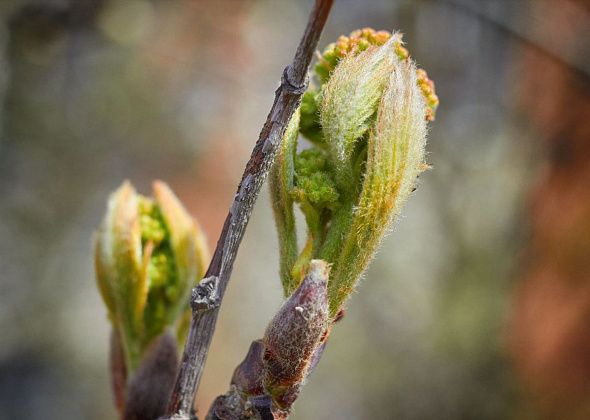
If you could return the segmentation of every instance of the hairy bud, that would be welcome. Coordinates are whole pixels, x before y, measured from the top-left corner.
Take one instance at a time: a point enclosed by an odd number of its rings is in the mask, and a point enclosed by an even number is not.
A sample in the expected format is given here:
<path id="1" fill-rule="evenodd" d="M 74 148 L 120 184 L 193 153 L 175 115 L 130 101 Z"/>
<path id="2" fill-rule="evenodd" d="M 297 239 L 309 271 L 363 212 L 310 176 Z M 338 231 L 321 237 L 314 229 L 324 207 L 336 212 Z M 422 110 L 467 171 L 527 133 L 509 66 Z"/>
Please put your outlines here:
<path id="1" fill-rule="evenodd" d="M 313 355 L 326 329 L 328 318 L 327 286 L 329 267 L 323 260 L 311 260 L 309 270 L 301 284 L 279 310 L 268 326 L 263 339 L 264 348 L 263 361 L 263 384 L 267 393 L 271 396 L 278 411 L 288 410 L 298 395 L 300 387 L 306 376 Z"/>
<path id="2" fill-rule="evenodd" d="M 397 59 L 394 52 L 395 39 L 391 38 L 386 44 L 379 48 L 370 48 L 357 55 L 347 55 L 338 65 L 331 75 L 323 90 L 322 102 L 320 108 L 320 120 L 326 143 L 331 150 L 338 163 L 336 167 L 343 170 L 346 162 L 350 159 L 356 143 L 361 140 L 370 127 L 371 121 L 381 97 L 389 76 Z"/>
<path id="3" fill-rule="evenodd" d="M 234 371 L 229 391 L 216 398 L 206 418 L 208 420 L 239 420 L 243 419 L 260 420 L 276 420 L 287 419 L 292 405 L 298 396 L 300 389 L 314 362 L 322 355 L 318 351 L 324 344 L 329 333 L 328 318 L 327 284 L 329 272 L 329 265 L 320 260 L 312 260 L 309 265 L 309 271 L 300 285 L 278 311 L 269 324 L 262 340 L 253 341 L 245 358 Z"/>
<path id="4" fill-rule="evenodd" d="M 344 238 L 338 247 L 335 262 L 334 282 L 330 286 L 331 312 L 335 314 L 350 294 L 356 282 L 370 261 L 386 231 L 400 211 L 416 183 L 417 176 L 424 170 L 424 151 L 427 130 L 424 115 L 425 104 L 416 82 L 416 72 L 413 63 L 409 61 L 397 61 L 390 73 L 378 107 L 374 125 L 367 141 L 367 156 L 361 190 L 351 214 Z"/>
<path id="5" fill-rule="evenodd" d="M 299 284 L 312 259 L 322 259 L 332 265 L 329 288 L 330 317 L 336 317 L 375 253 L 383 237 L 415 186 L 418 174 L 429 166 L 423 162 L 428 120 L 433 121 L 439 101 L 432 81 L 423 69 L 418 69 L 403 44 L 401 34 L 365 28 L 339 38 L 337 42 L 328 46 L 320 56 L 315 71 L 320 86 L 312 87 L 305 93 L 297 119 L 300 132 L 312 142 L 312 146 L 297 153 L 297 137 L 291 130 L 283 148 L 289 153 L 283 153 L 274 168 L 274 178 L 283 180 L 280 188 L 272 188 L 272 193 L 281 250 L 288 250 L 288 258 L 282 258 L 287 252 L 281 252 L 281 275 L 286 295 L 291 293 Z M 308 239 L 297 255 L 293 211 L 294 202 L 298 204 L 306 219 Z M 294 232 L 291 236 L 284 235 L 285 231 Z M 289 219 L 282 217 L 288 211 Z"/>
<path id="6" fill-rule="evenodd" d="M 333 70 L 344 57 L 354 55 L 366 50 L 372 46 L 380 46 L 384 44 L 392 38 L 392 34 L 387 31 L 376 31 L 371 28 L 364 28 L 353 32 L 348 36 L 341 35 L 336 42 L 328 45 L 320 56 L 319 60 L 314 69 L 320 81 L 324 83 L 328 80 Z M 408 58 L 408 52 L 402 45 L 401 36 L 398 34 L 394 34 L 395 40 L 394 46 L 399 57 L 404 58 Z"/>

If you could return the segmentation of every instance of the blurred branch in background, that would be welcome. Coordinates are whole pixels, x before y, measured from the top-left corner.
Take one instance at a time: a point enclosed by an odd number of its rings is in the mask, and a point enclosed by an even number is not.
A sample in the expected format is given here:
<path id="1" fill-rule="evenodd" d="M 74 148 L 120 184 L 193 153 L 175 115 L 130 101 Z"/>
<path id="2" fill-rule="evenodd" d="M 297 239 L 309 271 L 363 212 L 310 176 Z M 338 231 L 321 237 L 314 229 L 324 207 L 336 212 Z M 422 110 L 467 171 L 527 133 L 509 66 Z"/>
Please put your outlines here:
<path id="1" fill-rule="evenodd" d="M 538 52 L 545 57 L 566 67 L 571 71 L 584 79 L 590 79 L 590 62 L 587 58 L 590 54 L 590 25 L 583 1 L 567 0 L 563 1 L 568 12 L 567 20 L 568 29 L 547 21 L 545 15 L 531 14 L 529 2 L 523 1 L 510 2 L 508 6 L 510 13 L 506 13 L 504 8 L 493 2 L 475 2 L 467 0 L 441 0 L 439 2 L 478 20 L 483 24 L 492 26 L 496 30 Z M 546 2 L 551 10 L 557 9 L 556 5 Z M 575 29 L 575 37 L 571 32 L 573 26 Z M 563 33 L 568 33 L 567 38 L 564 39 Z"/>

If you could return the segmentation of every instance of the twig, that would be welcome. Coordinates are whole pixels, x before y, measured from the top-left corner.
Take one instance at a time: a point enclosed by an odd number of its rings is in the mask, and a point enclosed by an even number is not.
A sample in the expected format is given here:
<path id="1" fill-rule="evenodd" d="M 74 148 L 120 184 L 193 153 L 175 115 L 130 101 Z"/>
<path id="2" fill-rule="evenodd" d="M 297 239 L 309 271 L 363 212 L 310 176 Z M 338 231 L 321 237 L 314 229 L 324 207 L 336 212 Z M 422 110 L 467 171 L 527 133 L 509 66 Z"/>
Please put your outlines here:
<path id="1" fill-rule="evenodd" d="M 316 0 L 304 33 L 294 57 L 292 64 L 285 69 L 280 86 L 275 93 L 275 100 L 248 162 L 224 225 L 205 278 L 193 291 L 191 302 L 193 316 L 178 375 L 168 406 L 167 419 L 191 419 L 193 403 L 214 331 L 220 305 L 229 281 L 234 261 L 254 204 L 272 163 L 286 127 L 307 87 L 307 72 L 321 33 L 334 0 Z"/>
<path id="2" fill-rule="evenodd" d="M 459 12 L 479 20 L 481 23 L 486 24 L 508 37 L 513 39 L 545 56 L 555 62 L 567 68 L 583 81 L 588 82 L 590 79 L 590 62 L 585 58 L 590 47 L 588 42 L 580 42 L 580 47 L 574 48 L 570 45 L 560 45 L 559 40 L 551 37 L 551 31 L 544 31 L 543 34 L 536 34 L 532 33 L 530 28 L 535 25 L 517 25 L 507 20 L 514 14 L 507 14 L 495 16 L 485 11 L 485 7 L 474 6 L 468 2 L 463 2 L 455 0 L 429 0 L 433 3 L 439 3 L 454 9 Z M 526 8 L 527 6 L 526 2 L 514 3 Z M 485 5 L 485 3 L 477 3 L 476 1 L 475 5 Z"/>
<path id="3" fill-rule="evenodd" d="M 322 260 L 312 260 L 307 274 L 299 286 L 284 303 L 269 323 L 262 339 L 252 342 L 245 359 L 238 365 L 233 374 L 229 391 L 216 398 L 205 420 L 284 420 L 288 418 L 293 404 L 298 397 L 306 377 L 312 372 L 315 356 L 319 357 L 330 329 L 327 286 L 330 266 Z"/>

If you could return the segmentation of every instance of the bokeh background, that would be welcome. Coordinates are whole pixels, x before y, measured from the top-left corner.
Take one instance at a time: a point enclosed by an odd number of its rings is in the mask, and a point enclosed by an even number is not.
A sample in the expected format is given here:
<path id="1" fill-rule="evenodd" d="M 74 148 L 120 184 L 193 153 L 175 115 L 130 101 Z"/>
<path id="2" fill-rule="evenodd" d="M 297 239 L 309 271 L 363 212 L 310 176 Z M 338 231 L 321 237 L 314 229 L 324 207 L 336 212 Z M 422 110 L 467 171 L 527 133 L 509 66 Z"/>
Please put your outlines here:
<path id="1" fill-rule="evenodd" d="M 420 185 L 350 303 L 345 319 L 334 328 L 327 351 L 296 404 L 293 419 L 590 419 L 590 3 L 584 0 L 337 0 L 321 41 L 321 47 L 359 27 L 402 30 L 412 55 L 436 82 L 441 105 L 429 136 L 428 161 L 434 168 L 421 176 Z M 153 178 L 167 181 L 203 226 L 213 247 L 238 180 L 273 99 L 282 69 L 291 61 L 312 1 L 168 0 L 0 0 L 0 419 L 115 419 L 107 366 L 109 325 L 94 282 L 91 237 L 103 214 L 108 194 L 127 178 L 147 194 Z M 262 193 L 247 231 L 221 313 L 197 403 L 202 414 L 214 397 L 226 391 L 232 371 L 281 303 L 276 241 L 267 192 Z"/>

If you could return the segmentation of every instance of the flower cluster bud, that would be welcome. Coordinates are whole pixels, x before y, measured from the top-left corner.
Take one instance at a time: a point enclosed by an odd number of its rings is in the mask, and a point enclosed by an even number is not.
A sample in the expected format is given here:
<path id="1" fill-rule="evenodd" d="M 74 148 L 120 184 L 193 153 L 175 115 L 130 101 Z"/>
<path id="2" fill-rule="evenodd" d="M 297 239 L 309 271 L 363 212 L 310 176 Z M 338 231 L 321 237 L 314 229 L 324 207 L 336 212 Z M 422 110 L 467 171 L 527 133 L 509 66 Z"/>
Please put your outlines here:
<path id="1" fill-rule="evenodd" d="M 311 259 L 322 259 L 333 265 L 328 290 L 331 319 L 335 318 L 373 257 L 382 239 L 416 185 L 417 176 L 428 167 L 424 161 L 427 123 L 433 120 L 439 103 L 434 84 L 425 71 L 417 68 L 402 40 L 401 34 L 365 28 L 339 38 L 337 42 L 329 45 L 319 57 L 315 72 L 320 86 L 310 88 L 303 96 L 300 111 L 294 120 L 299 126 L 299 131 L 312 142 L 311 147 L 298 151 L 297 139 L 291 124 L 271 175 L 271 192 L 276 216 L 288 214 L 290 218 L 276 217 L 281 253 L 281 277 L 286 295 L 290 294 L 300 283 Z M 293 206 L 299 204 L 306 221 L 308 238 L 298 254 Z"/>
<path id="2" fill-rule="evenodd" d="M 350 32 L 349 36 L 341 35 L 335 43 L 329 44 L 319 56 L 318 61 L 314 69 L 317 76 L 322 83 L 326 82 L 329 78 L 331 73 L 340 61 L 347 56 L 352 55 L 356 55 L 372 46 L 380 46 L 384 44 L 394 36 L 396 39 L 394 44 L 396 52 L 401 60 L 409 57 L 408 50 L 403 46 L 402 37 L 398 34 L 392 34 L 387 31 L 376 31 L 371 28 L 364 28 Z"/>
<path id="3" fill-rule="evenodd" d="M 179 319 L 186 319 L 190 291 L 205 270 L 207 254 L 204 236 L 199 228 L 167 185 L 161 182 L 153 183 L 153 199 L 139 195 L 129 182 L 125 183 L 110 196 L 107 212 L 95 238 L 95 265 L 97 285 L 106 307 L 113 330 L 111 344 L 111 368 L 114 392 L 117 406 L 121 412 L 128 408 L 124 402 L 127 394 L 127 401 L 140 372 L 143 378 L 141 387 L 152 386 L 144 376 L 150 375 L 150 364 L 154 361 L 160 366 L 162 357 L 171 355 L 169 351 L 162 356 L 160 350 L 169 348 L 172 341 L 175 355 L 177 343 L 169 337 L 169 330 L 179 327 Z M 176 359 L 166 361 L 170 367 L 164 374 L 175 375 Z M 155 352 L 159 355 L 155 359 L 149 355 Z"/>
<path id="4" fill-rule="evenodd" d="M 439 99 L 435 91 L 435 85 L 433 81 L 429 78 L 425 70 L 421 69 L 418 69 L 416 74 L 417 76 L 417 83 L 425 99 L 427 107 L 426 112 L 426 121 L 434 121 L 435 117 L 436 110 L 439 104 Z"/>

